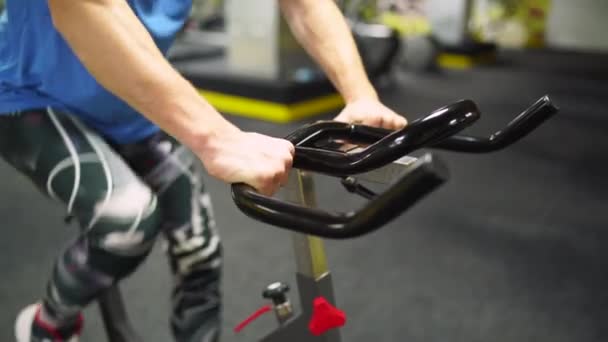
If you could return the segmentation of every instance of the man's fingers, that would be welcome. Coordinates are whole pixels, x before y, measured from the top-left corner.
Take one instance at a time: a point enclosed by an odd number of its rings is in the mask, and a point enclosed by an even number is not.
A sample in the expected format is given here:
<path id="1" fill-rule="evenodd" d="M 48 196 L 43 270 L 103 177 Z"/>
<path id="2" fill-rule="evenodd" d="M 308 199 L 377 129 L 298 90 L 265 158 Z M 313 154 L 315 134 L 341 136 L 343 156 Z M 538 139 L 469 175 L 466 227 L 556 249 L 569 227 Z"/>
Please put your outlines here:
<path id="1" fill-rule="evenodd" d="M 406 126 L 407 125 L 407 121 L 405 117 L 404 117 L 400 115 L 396 114 L 393 116 L 395 124 L 398 130 Z"/>
<path id="2" fill-rule="evenodd" d="M 295 154 L 295 146 L 290 142 L 286 140 L 283 140 L 285 148 L 287 149 L 292 156 Z"/>
<path id="3" fill-rule="evenodd" d="M 393 129 L 396 130 L 402 129 L 402 128 L 406 126 L 406 122 L 403 117 L 402 117 L 395 115 L 394 117 L 393 115 L 391 122 L 392 120 Z"/>

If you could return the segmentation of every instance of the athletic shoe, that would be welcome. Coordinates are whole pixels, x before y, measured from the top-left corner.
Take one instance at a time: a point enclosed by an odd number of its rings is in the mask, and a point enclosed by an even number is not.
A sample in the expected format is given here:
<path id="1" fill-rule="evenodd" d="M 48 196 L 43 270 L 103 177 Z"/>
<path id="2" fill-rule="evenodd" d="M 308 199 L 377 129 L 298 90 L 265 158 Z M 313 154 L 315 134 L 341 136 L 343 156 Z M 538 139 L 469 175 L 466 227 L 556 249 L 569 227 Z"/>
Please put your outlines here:
<path id="1" fill-rule="evenodd" d="M 53 327 L 40 319 L 40 314 L 41 304 L 37 303 L 29 306 L 21 311 L 17 318 L 15 328 L 15 334 L 17 342 L 78 342 L 81 332 L 83 324 L 82 316 L 80 316 L 75 323 L 69 326 L 60 328 Z"/>

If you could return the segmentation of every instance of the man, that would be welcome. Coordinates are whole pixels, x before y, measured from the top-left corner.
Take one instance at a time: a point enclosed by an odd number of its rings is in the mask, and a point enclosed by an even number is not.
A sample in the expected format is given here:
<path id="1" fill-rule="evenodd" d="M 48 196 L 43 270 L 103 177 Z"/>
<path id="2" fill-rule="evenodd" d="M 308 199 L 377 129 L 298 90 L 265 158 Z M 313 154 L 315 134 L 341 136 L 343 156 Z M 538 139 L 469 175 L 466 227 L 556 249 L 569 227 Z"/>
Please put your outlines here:
<path id="1" fill-rule="evenodd" d="M 47 195 L 65 204 L 68 216 L 77 220 L 83 231 L 63 252 L 56 262 L 43 300 L 26 308 L 18 315 L 15 331 L 18 342 L 43 341 L 76 341 L 84 324 L 80 312 L 105 289 L 132 273 L 151 250 L 158 234 L 162 232 L 168 243 L 167 252 L 175 280 L 172 331 L 177 341 L 216 341 L 219 335 L 221 246 L 214 225 L 209 199 L 193 161 L 198 157 L 209 174 L 228 183 L 245 182 L 265 194 L 273 194 L 286 180 L 295 148 L 287 141 L 241 130 L 224 119 L 193 87 L 173 69 L 164 56 L 189 14 L 192 0 L 8 0 L 0 24 L 0 150 L 4 160 L 26 175 Z M 280 6 L 296 37 L 322 67 L 348 103 L 336 119 L 396 129 L 406 125 L 406 120 L 381 104 L 365 73 L 345 20 L 332 0 L 280 0 Z"/>

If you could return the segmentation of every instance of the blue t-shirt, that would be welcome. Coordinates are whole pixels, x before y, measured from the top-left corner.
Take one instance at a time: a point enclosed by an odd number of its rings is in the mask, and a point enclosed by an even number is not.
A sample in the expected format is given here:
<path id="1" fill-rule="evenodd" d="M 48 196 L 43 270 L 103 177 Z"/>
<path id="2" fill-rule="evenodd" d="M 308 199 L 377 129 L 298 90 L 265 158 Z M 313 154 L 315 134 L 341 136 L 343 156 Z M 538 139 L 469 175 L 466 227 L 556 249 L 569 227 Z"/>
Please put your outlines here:
<path id="1" fill-rule="evenodd" d="M 104 89 L 87 71 L 59 33 L 54 28 L 46 0 L 7 0 L 5 9 L 0 18 L 0 113 L 7 113 L 50 106 L 70 112 L 79 117 L 88 125 L 110 139 L 120 143 L 127 143 L 139 140 L 157 131 L 157 127 L 121 100 Z M 126 0 L 150 33 L 161 51 L 166 53 L 189 14 L 193 0 Z"/>

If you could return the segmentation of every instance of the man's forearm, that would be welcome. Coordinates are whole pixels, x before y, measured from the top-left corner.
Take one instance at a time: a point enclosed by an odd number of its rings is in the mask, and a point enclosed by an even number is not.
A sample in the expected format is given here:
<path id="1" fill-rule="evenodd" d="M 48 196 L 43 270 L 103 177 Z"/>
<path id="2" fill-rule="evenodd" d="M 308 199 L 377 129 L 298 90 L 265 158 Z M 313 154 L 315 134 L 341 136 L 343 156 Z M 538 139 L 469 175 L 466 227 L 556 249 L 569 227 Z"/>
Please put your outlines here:
<path id="1" fill-rule="evenodd" d="M 223 130 L 237 129 L 230 124 L 198 94 L 194 87 L 180 75 L 164 58 L 148 33 L 129 7 L 125 0 L 49 0 L 49 5 L 55 26 L 87 69 L 100 84 L 191 148 L 199 148 L 198 144 L 204 144 L 205 139 Z"/>
<path id="2" fill-rule="evenodd" d="M 332 82 L 344 97 L 347 102 L 356 100 L 360 98 L 377 98 L 377 95 L 367 76 L 351 32 L 341 12 L 333 0 L 279 0 L 282 11 L 295 37 L 324 70 Z"/>

